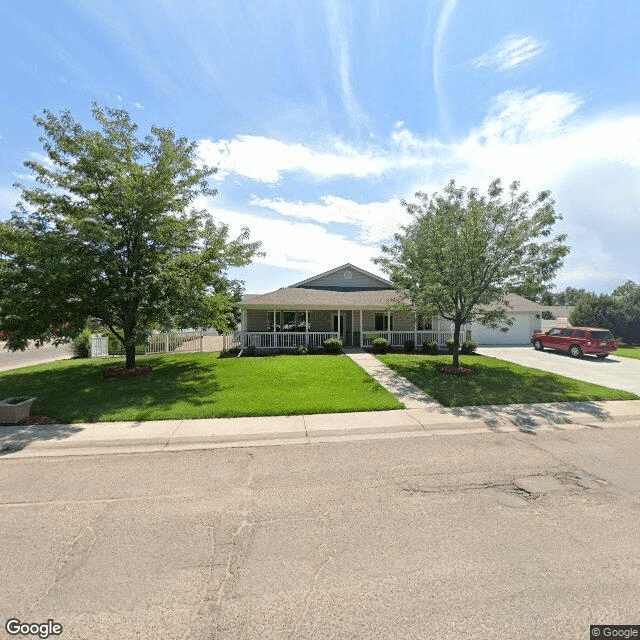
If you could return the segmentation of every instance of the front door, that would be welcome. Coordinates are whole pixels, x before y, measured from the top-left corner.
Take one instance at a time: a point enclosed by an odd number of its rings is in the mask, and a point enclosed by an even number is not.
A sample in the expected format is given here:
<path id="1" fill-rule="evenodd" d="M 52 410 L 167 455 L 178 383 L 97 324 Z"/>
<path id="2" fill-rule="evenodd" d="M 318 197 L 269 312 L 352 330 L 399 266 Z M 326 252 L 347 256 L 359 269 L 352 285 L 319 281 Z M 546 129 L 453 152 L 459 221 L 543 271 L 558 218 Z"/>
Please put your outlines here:
<path id="1" fill-rule="evenodd" d="M 348 334 L 346 327 L 346 314 L 340 313 L 340 333 L 339 337 L 343 344 L 343 345 L 347 345 L 346 338 Z M 333 316 L 333 331 L 337 333 L 338 331 L 338 315 L 336 312 Z"/>

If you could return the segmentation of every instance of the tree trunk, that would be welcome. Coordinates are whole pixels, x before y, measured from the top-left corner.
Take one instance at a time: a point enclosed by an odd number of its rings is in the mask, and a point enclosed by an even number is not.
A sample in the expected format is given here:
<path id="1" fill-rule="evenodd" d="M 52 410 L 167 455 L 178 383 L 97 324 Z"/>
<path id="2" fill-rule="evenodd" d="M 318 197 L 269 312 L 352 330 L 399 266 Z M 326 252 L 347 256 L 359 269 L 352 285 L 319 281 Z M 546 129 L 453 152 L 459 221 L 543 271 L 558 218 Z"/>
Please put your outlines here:
<path id="1" fill-rule="evenodd" d="M 136 344 L 126 344 L 125 348 L 126 360 L 125 364 L 126 368 L 135 368 L 136 364 Z"/>
<path id="2" fill-rule="evenodd" d="M 126 360 L 125 365 L 126 368 L 135 368 L 136 364 L 136 352 L 135 354 L 136 346 L 133 337 L 133 331 L 130 323 L 127 318 L 125 320 L 123 330 L 125 353 Z"/>
<path id="3" fill-rule="evenodd" d="M 455 367 L 459 367 L 459 356 L 460 334 L 462 324 L 462 320 L 459 312 L 456 312 L 454 323 L 454 333 L 453 338 L 454 342 L 453 347 L 453 358 L 452 365 Z"/>

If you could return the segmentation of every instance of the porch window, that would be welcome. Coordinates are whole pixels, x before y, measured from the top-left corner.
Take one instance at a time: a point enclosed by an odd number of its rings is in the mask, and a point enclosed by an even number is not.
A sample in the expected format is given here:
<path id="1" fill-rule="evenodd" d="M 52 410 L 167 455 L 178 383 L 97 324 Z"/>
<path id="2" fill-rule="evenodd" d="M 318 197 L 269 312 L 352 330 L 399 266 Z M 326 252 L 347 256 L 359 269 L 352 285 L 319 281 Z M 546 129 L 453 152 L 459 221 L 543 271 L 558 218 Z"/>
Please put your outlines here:
<path id="1" fill-rule="evenodd" d="M 305 311 L 281 311 L 276 313 L 276 332 L 303 332 L 306 330 L 305 319 Z M 270 312 L 269 314 L 267 331 L 272 332 L 273 330 L 273 312 Z"/>
<path id="2" fill-rule="evenodd" d="M 393 316 L 390 317 L 391 325 L 389 328 L 389 318 L 388 314 L 384 313 L 375 313 L 375 331 L 393 331 Z"/>

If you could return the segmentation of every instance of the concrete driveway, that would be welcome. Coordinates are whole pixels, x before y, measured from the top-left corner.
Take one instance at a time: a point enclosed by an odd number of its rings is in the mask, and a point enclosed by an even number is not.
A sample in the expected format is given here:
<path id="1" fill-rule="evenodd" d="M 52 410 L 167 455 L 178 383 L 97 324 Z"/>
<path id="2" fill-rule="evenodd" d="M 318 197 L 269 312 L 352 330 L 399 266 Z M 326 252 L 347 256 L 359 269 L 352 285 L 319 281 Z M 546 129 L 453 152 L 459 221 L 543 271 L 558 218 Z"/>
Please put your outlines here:
<path id="1" fill-rule="evenodd" d="M 588 382 L 631 392 L 640 395 L 640 360 L 612 355 L 605 359 L 598 359 L 594 356 L 586 356 L 576 359 L 562 352 L 547 350 L 540 352 L 534 350 L 532 346 L 484 346 L 478 348 L 478 353 L 526 366 Z"/>

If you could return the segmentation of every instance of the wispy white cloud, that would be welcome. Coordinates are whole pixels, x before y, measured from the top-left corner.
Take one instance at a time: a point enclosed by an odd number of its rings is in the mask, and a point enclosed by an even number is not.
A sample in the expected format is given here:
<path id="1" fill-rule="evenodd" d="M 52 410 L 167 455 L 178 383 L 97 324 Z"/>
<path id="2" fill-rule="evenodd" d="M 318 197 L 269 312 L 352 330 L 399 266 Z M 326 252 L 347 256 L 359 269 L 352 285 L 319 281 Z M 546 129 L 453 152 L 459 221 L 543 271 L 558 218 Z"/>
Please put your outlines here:
<path id="1" fill-rule="evenodd" d="M 508 71 L 541 54 L 545 48 L 545 44 L 530 36 L 520 36 L 515 34 L 505 37 L 495 48 L 489 52 L 471 60 L 471 65 L 478 68 L 483 67 L 493 67 L 502 72 Z"/>
<path id="2" fill-rule="evenodd" d="M 342 102 L 352 121 L 359 126 L 364 124 L 364 113 L 357 99 L 352 85 L 351 74 L 351 64 L 349 44 L 349 31 L 343 9 L 348 6 L 336 0 L 327 0 L 326 4 L 331 47 L 336 63 L 340 83 Z"/>
<path id="3" fill-rule="evenodd" d="M 443 6 L 438 19 L 433 40 L 432 63 L 432 71 L 434 87 L 434 91 L 440 116 L 446 129 L 448 128 L 448 117 L 446 104 L 442 86 L 442 53 L 445 35 L 450 21 L 456 8 L 458 0 L 444 0 Z"/>
<path id="4" fill-rule="evenodd" d="M 0 187 L 0 219 L 8 218 L 11 211 L 13 211 L 20 198 L 20 194 L 17 190 L 5 187 Z"/>
<path id="5" fill-rule="evenodd" d="M 542 92 L 513 90 L 504 92 L 496 97 L 480 130 L 480 134 L 487 138 L 498 138 L 512 142 L 518 142 L 535 137 L 546 136 L 557 132 L 563 123 L 581 107 L 584 101 L 581 97 L 574 93 L 560 92 Z"/>
<path id="6" fill-rule="evenodd" d="M 268 208 L 282 215 L 303 219 L 322 224 L 339 223 L 353 225 L 356 229 L 356 239 L 365 243 L 379 243 L 390 239 L 401 224 L 406 224 L 409 220 L 407 212 L 400 204 L 399 199 L 395 198 L 387 201 L 362 203 L 349 199 L 332 195 L 327 195 L 320 198 L 319 202 L 287 201 L 281 198 L 270 199 L 254 196 L 251 200 L 251 205 Z"/>
<path id="7" fill-rule="evenodd" d="M 372 271 L 371 259 L 379 254 L 377 246 L 365 245 L 344 235 L 332 233 L 322 225 L 306 221 L 293 221 L 255 215 L 241 211 L 216 208 L 212 200 L 205 204 L 215 218 L 228 224 L 231 234 L 239 234 L 243 227 L 248 227 L 251 231 L 251 238 L 260 240 L 265 256 L 256 260 L 257 263 L 286 269 L 299 270 L 310 274 L 323 272 L 349 260 Z"/>
<path id="8" fill-rule="evenodd" d="M 137 101 L 135 103 L 134 101 L 134 106 L 138 109 L 143 109 L 143 104 L 141 102 Z"/>
<path id="9" fill-rule="evenodd" d="M 302 171 L 321 179 L 348 176 L 359 179 L 381 175 L 392 170 L 427 167 L 438 160 L 432 155 L 439 143 L 419 140 L 405 129 L 394 129 L 390 141 L 391 145 L 388 149 L 372 146 L 359 150 L 337 139 L 325 140 L 323 148 L 315 149 L 300 143 L 289 143 L 261 136 L 240 135 L 230 140 L 200 140 L 199 151 L 202 160 L 206 165 L 219 167 L 216 179 L 220 181 L 233 173 L 261 182 L 276 184 L 286 172 Z"/>

